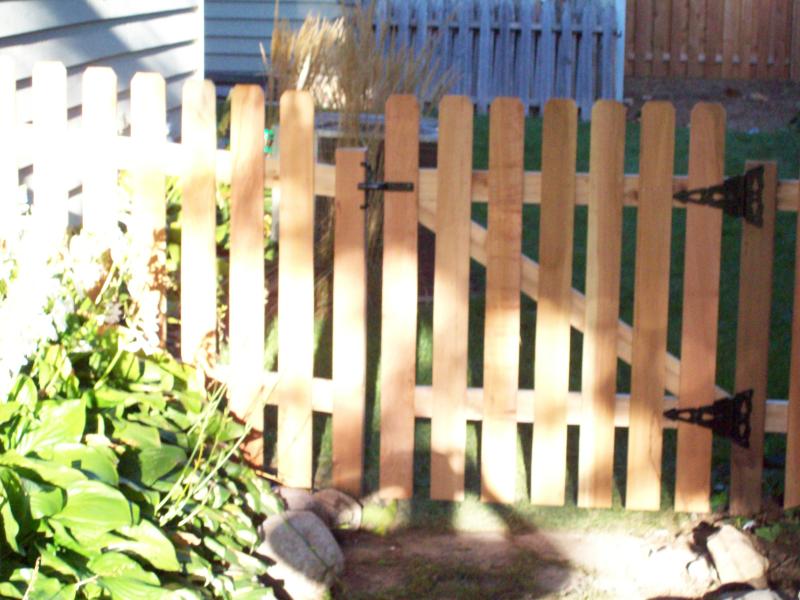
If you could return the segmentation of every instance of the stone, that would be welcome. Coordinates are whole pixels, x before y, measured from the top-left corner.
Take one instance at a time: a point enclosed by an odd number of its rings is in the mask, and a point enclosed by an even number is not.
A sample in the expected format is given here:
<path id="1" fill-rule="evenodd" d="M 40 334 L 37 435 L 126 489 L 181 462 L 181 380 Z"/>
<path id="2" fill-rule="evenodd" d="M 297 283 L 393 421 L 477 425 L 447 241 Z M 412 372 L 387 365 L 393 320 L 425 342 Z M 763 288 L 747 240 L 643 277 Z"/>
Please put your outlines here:
<path id="1" fill-rule="evenodd" d="M 717 577 L 713 566 L 711 566 L 705 556 L 699 556 L 686 565 L 686 570 L 692 580 L 696 583 L 707 588 L 711 587 L 717 580 Z"/>
<path id="2" fill-rule="evenodd" d="M 323 521 L 312 511 L 291 511 L 268 517 L 259 529 L 261 543 L 256 551 L 276 562 L 268 570 L 269 576 L 282 583 L 285 590 L 293 600 L 316 600 L 325 598 L 331 585 L 344 568 L 344 556 L 336 541 Z"/>
<path id="3" fill-rule="evenodd" d="M 767 580 L 766 575 L 769 565 L 768 560 L 757 551 L 749 538 L 733 526 L 724 523 L 715 534 L 708 536 L 707 547 L 713 561 L 721 584 L 738 582 L 747 583 L 758 589 L 763 589 L 767 587 Z"/>
<path id="4" fill-rule="evenodd" d="M 325 524 L 328 528 L 332 528 L 333 523 L 330 518 L 328 510 L 316 499 L 314 494 L 309 490 L 302 488 L 280 487 L 277 491 L 279 496 L 283 499 L 286 510 L 291 511 L 309 511 L 315 513 Z"/>
<path id="5" fill-rule="evenodd" d="M 743 590 L 723 592 L 724 591 L 717 592 L 710 596 L 709 595 L 709 600 L 783 600 L 782 596 L 776 592 L 766 589 L 762 590 Z"/>
<path id="6" fill-rule="evenodd" d="M 357 530 L 361 527 L 362 515 L 362 507 L 360 503 L 350 496 L 340 491 L 333 488 L 327 488 L 319 491 L 313 495 L 313 499 L 325 514 L 327 523 L 334 529 L 342 529 Z"/>

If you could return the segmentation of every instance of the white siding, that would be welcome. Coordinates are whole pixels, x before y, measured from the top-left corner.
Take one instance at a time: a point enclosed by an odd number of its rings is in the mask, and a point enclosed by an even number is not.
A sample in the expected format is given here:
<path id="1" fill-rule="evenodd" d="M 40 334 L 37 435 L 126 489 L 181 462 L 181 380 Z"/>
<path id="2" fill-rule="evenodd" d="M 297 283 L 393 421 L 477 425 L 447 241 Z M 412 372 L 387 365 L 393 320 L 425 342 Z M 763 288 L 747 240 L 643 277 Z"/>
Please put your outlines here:
<path id="1" fill-rule="evenodd" d="M 205 60 L 207 77 L 220 82 L 230 82 L 239 79 L 249 79 L 263 75 L 264 71 L 259 44 L 263 44 L 268 53 L 273 28 L 274 2 L 267 0 L 205 0 L 206 43 Z M 334 17 L 341 14 L 339 0 L 304 1 L 300 0 L 279 0 L 280 19 L 288 21 L 295 28 L 300 25 L 308 14 L 316 14 L 327 17 Z"/>
<path id="2" fill-rule="evenodd" d="M 203 73 L 204 46 L 202 0 L 5 0 L 0 3 L 0 52 L 13 58 L 16 71 L 18 95 L 17 106 L 22 119 L 29 119 L 27 97 L 30 92 L 32 67 L 35 62 L 43 60 L 57 60 L 66 64 L 68 75 L 68 101 L 72 121 L 80 115 L 81 74 L 88 65 L 111 66 L 118 74 L 120 101 L 120 124 L 127 124 L 128 96 L 131 76 L 138 71 L 153 71 L 161 73 L 167 81 L 168 105 L 172 123 L 176 120 L 183 83 L 189 78 Z"/>

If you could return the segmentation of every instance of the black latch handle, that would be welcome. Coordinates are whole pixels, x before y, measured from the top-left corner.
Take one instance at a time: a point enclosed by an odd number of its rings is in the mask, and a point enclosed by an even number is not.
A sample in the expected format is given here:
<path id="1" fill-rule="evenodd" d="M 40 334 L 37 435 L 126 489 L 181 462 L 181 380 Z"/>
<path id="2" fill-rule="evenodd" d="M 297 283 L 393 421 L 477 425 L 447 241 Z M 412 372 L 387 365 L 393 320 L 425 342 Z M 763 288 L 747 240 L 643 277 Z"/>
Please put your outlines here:
<path id="1" fill-rule="evenodd" d="M 387 182 L 374 179 L 374 173 L 370 164 L 365 162 L 361 165 L 365 167 L 366 175 L 366 180 L 357 185 L 357 189 L 365 192 L 365 201 L 361 208 L 366 209 L 368 205 L 368 193 L 372 191 L 405 192 L 410 192 L 414 191 L 414 184 L 411 182 Z"/>

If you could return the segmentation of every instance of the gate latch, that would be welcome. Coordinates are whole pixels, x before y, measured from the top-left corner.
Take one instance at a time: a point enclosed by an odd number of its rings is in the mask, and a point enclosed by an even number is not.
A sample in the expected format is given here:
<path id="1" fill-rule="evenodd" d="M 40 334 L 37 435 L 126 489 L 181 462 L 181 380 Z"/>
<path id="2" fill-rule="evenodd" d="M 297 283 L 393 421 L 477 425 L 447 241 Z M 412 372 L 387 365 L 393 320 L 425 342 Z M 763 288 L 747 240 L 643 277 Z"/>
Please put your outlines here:
<path id="1" fill-rule="evenodd" d="M 713 404 L 699 407 L 682 409 L 676 408 L 665 411 L 664 416 L 671 420 L 686 422 L 710 429 L 715 433 L 729 439 L 743 448 L 749 448 L 749 441 L 751 430 L 751 422 L 753 389 L 749 389 L 730 397 L 716 400 Z"/>
<path id="2" fill-rule="evenodd" d="M 366 210 L 368 203 L 368 192 L 373 191 L 406 192 L 410 192 L 414 191 L 414 184 L 411 182 L 387 182 L 374 179 L 374 173 L 370 164 L 365 162 L 361 164 L 365 167 L 366 175 L 366 180 L 358 184 L 357 189 L 365 192 L 365 203 L 360 207 Z"/>
<path id="3" fill-rule="evenodd" d="M 728 178 L 718 185 L 692 190 L 686 190 L 675 193 L 673 197 L 680 202 L 711 206 L 722 209 L 724 213 L 737 218 L 743 218 L 749 223 L 761 227 L 763 223 L 763 211 L 764 167 L 762 165 L 752 168 L 743 174 Z"/>

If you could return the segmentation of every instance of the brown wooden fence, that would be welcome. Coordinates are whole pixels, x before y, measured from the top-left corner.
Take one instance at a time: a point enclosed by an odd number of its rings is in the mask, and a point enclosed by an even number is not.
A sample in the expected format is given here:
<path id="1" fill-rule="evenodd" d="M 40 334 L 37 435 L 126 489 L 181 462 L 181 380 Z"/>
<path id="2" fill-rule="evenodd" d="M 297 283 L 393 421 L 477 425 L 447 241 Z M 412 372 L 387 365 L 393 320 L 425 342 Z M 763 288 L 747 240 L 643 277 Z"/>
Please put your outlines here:
<path id="1" fill-rule="evenodd" d="M 627 0 L 625 75 L 670 77 L 800 80 L 800 0 Z"/>
<path id="2" fill-rule="evenodd" d="M 380 435 L 380 493 L 387 498 L 408 498 L 413 494 L 414 418 L 431 418 L 431 496 L 454 501 L 464 497 L 467 421 L 481 421 L 481 496 L 489 502 L 515 501 L 517 423 L 532 423 L 531 502 L 544 505 L 565 504 L 567 425 L 580 425 L 579 506 L 600 508 L 612 505 L 614 427 L 628 427 L 627 508 L 660 508 L 663 427 L 675 426 L 661 416 L 665 408 L 701 406 L 726 393 L 715 386 L 721 217 L 716 209 L 692 204 L 687 210 L 681 361 L 667 352 L 667 319 L 672 211 L 684 207 L 673 202 L 673 192 L 718 183 L 723 175 L 724 113 L 717 104 L 700 104 L 693 110 L 688 178 L 673 176 L 674 110 L 667 102 L 649 102 L 642 111 L 640 174 L 624 175 L 625 109 L 617 102 L 599 101 L 592 118 L 590 173 L 575 173 L 577 114 L 573 100 L 550 100 L 544 111 L 542 171 L 523 171 L 523 106 L 517 99 L 497 98 L 490 111 L 489 172 L 472 170 L 472 105 L 466 97 L 446 97 L 441 105 L 437 170 L 418 168 L 419 107 L 412 96 L 394 96 L 386 106 L 386 179 L 413 182 L 415 191 L 386 193 L 384 231 Z M 215 191 L 217 182 L 231 182 L 230 317 L 230 366 L 215 373 L 229 383 L 232 410 L 263 433 L 263 402 L 278 404 L 278 477 L 291 486 L 312 486 L 312 411 L 333 414 L 333 484 L 355 494 L 362 492 L 366 385 L 365 213 L 361 210 L 364 150 L 339 149 L 335 166 L 314 164 L 313 106 L 307 94 L 292 91 L 281 98 L 281 161 L 263 154 L 264 99 L 260 87 L 239 85 L 233 93 L 231 150 L 216 149 L 214 86 L 209 82 L 189 81 L 183 97 L 183 144 L 164 140 L 164 81 L 156 74 L 137 74 L 132 84 L 131 136 L 119 136 L 114 128 L 114 72 L 93 67 L 84 74 L 85 108 L 82 131 L 67 133 L 64 103 L 41 101 L 32 127 L 13 120 L 14 80 L 9 63 L 0 61 L 1 198 L 14 198 L 18 181 L 11 174 L 32 150 L 34 174 L 55 174 L 34 189 L 34 205 L 46 201 L 54 223 L 66 224 L 67 169 L 84 173 L 84 226 L 102 230 L 117 221 L 108 206 L 119 168 L 131 171 L 135 208 L 143 224 L 136 234 L 157 247 L 164 243 L 164 177 L 180 175 L 183 194 L 181 286 L 182 357 L 191 362 L 215 333 Z M 775 211 L 798 211 L 800 182 L 777 179 L 775 164 L 766 164 L 764 226 L 743 225 L 741 272 L 739 300 L 736 389 L 755 389 L 751 447 L 733 451 L 731 506 L 736 513 L 754 512 L 761 501 L 764 432 L 788 433 L 785 487 L 786 506 L 800 505 L 800 255 L 796 266 L 790 400 L 766 400 L 772 243 L 791 244 L 794 240 L 774 240 Z M 314 333 L 313 203 L 315 195 L 334 198 L 335 230 L 332 380 L 313 379 Z M 263 188 L 281 189 L 278 328 L 279 372 L 264 373 Z M 437 233 L 434 295 L 433 386 L 416 385 L 417 222 Z M 678 427 L 676 510 L 709 511 L 711 434 L 689 425 Z M 469 258 L 487 266 L 483 389 L 466 387 Z M 622 206 L 638 207 L 633 325 L 619 320 Z M 537 301 L 535 390 L 518 389 L 521 293 Z M 571 288 L 574 206 L 588 205 L 586 294 Z M 521 253 L 523 204 L 540 204 L 539 264 Z M 52 100 L 67 82 L 63 66 L 48 62 L 34 70 L 34 95 Z M 584 332 L 582 393 L 568 390 L 570 327 Z M 616 393 L 617 356 L 632 366 L 631 395 Z M 472 202 L 488 202 L 488 228 L 469 220 Z M 260 436 L 247 447 L 255 463 L 263 457 Z"/>

